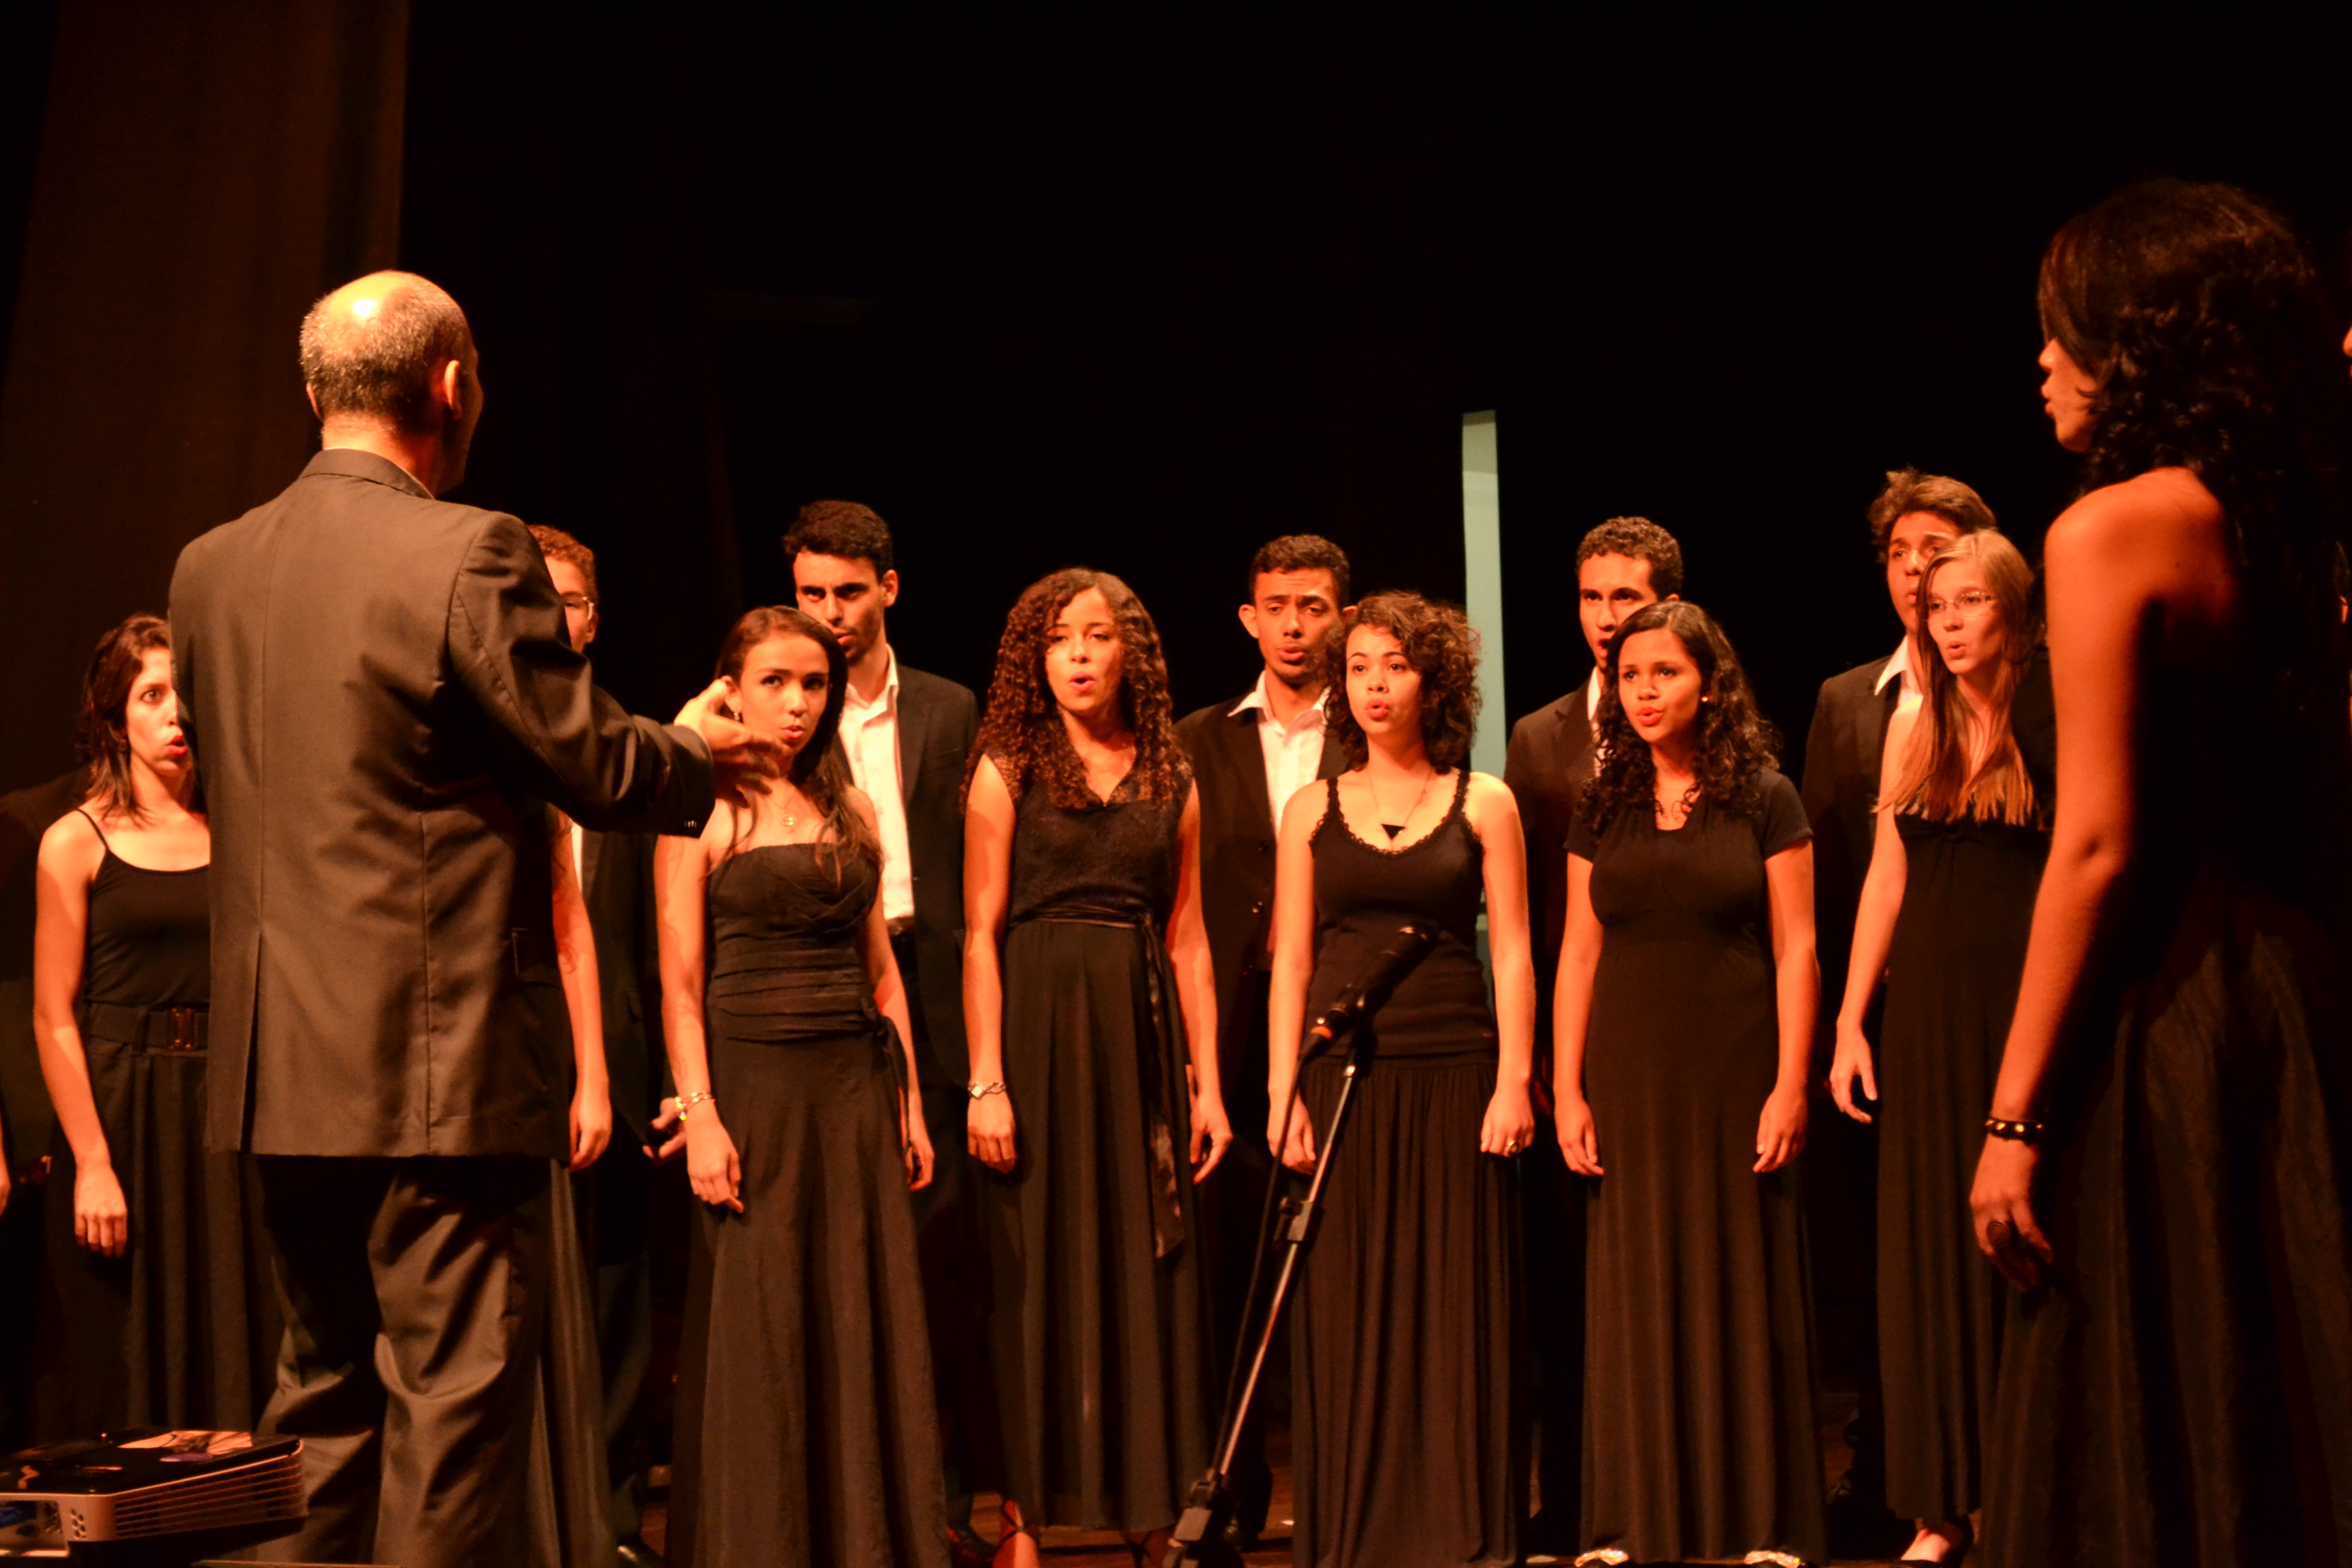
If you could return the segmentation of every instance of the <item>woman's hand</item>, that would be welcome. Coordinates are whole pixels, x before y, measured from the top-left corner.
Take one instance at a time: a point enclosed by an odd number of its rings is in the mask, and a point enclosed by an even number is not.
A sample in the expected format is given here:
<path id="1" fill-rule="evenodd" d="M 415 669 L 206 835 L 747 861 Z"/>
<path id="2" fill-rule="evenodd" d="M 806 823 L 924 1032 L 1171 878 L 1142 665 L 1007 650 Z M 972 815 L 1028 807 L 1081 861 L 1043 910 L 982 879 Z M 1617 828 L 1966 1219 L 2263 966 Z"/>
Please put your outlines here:
<path id="1" fill-rule="evenodd" d="M 2034 1219 L 2031 1193 L 2039 1164 L 2039 1150 L 2020 1140 L 1987 1137 L 1970 1195 L 1978 1246 L 2006 1279 L 2021 1290 L 2035 1289 L 2054 1259 L 2053 1247 Z"/>
<path id="2" fill-rule="evenodd" d="M 1220 1095 L 1202 1097 L 1195 1093 L 1192 1107 L 1191 1156 L 1193 1180 L 1196 1184 L 1207 1177 L 1222 1161 L 1234 1137 Z"/>
<path id="3" fill-rule="evenodd" d="M 1008 1173 L 1014 1168 L 1017 1159 L 1014 1115 L 1008 1090 L 987 1094 L 972 1101 L 967 1115 L 967 1141 L 970 1155 L 994 1171 Z"/>
<path id="4" fill-rule="evenodd" d="M 1482 1152 L 1505 1157 L 1515 1156 L 1530 1147 L 1534 1135 L 1534 1114 L 1527 1084 L 1497 1085 L 1485 1113 L 1479 1144 Z"/>
<path id="5" fill-rule="evenodd" d="M 1841 1019 L 1837 1025 L 1835 1053 L 1828 1081 L 1832 1099 L 1843 1112 L 1859 1122 L 1871 1123 L 1873 1115 L 1860 1109 L 1853 1099 L 1853 1084 L 1858 1078 L 1862 1085 L 1864 1097 L 1875 1104 L 1879 1097 L 1875 1082 L 1874 1057 L 1870 1044 L 1859 1026 Z"/>
<path id="6" fill-rule="evenodd" d="M 607 1147 L 612 1132 L 612 1113 L 609 1089 L 602 1083 L 592 1084 L 583 1078 L 577 1087 L 571 1102 L 568 1118 L 570 1155 L 568 1169 L 576 1173 L 594 1163 Z"/>
<path id="7" fill-rule="evenodd" d="M 739 1213 L 745 1211 L 740 1197 L 740 1162 L 737 1148 L 716 1110 L 715 1102 L 704 1101 L 687 1118 L 685 1133 L 688 1180 L 697 1198 L 710 1205 L 729 1207 Z"/>
<path id="8" fill-rule="evenodd" d="M 680 1116 L 677 1097 L 663 1098 L 649 1130 L 656 1137 L 655 1142 L 647 1148 L 647 1156 L 657 1163 L 666 1163 L 676 1158 L 686 1146 L 686 1131 Z"/>
<path id="9" fill-rule="evenodd" d="M 900 1093 L 903 1141 L 909 1191 L 920 1191 L 929 1184 L 935 1174 L 935 1152 L 927 1126 L 919 1095 L 913 1092 Z"/>
<path id="10" fill-rule="evenodd" d="M 1565 1161 L 1576 1173 L 1598 1177 L 1605 1173 L 1598 1157 L 1597 1131 L 1591 1107 L 1581 1094 L 1561 1094 L 1554 1117 L 1558 1139 Z"/>
<path id="11" fill-rule="evenodd" d="M 1805 1143 L 1808 1116 L 1805 1089 L 1802 1084 L 1777 1088 L 1768 1098 L 1759 1119 L 1756 1146 L 1759 1158 L 1753 1171 L 1759 1174 L 1780 1170 L 1796 1159 Z"/>
<path id="12" fill-rule="evenodd" d="M 110 1258 L 121 1258 L 127 1249 L 128 1214 L 124 1193 L 110 1162 L 80 1163 L 77 1168 L 74 1198 L 74 1224 L 76 1242 L 95 1253 Z"/>
<path id="13" fill-rule="evenodd" d="M 1267 1132 L 1268 1149 L 1283 1165 L 1306 1174 L 1313 1171 L 1317 1159 L 1317 1148 L 1310 1113 L 1295 1090 L 1275 1097 L 1270 1107 Z M 1285 1129 L 1286 1102 L 1289 1110 L 1286 1134 Z"/>

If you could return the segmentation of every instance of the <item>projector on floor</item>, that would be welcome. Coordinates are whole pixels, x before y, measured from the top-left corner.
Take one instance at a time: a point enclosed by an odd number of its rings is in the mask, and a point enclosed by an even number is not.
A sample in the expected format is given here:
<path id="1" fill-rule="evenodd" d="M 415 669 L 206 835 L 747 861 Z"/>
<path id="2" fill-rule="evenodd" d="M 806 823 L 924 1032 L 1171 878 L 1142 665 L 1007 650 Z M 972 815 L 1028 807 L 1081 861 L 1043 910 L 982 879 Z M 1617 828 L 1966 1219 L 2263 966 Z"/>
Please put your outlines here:
<path id="1" fill-rule="evenodd" d="M 256 1439 L 247 1433 L 141 1428 L 109 1435 L 106 1439 L 58 1442 L 0 1458 L 0 1554 L 56 1552 L 79 1544 L 202 1536 L 212 1542 L 240 1535 L 255 1542 L 284 1533 L 306 1514 L 298 1438 Z"/>

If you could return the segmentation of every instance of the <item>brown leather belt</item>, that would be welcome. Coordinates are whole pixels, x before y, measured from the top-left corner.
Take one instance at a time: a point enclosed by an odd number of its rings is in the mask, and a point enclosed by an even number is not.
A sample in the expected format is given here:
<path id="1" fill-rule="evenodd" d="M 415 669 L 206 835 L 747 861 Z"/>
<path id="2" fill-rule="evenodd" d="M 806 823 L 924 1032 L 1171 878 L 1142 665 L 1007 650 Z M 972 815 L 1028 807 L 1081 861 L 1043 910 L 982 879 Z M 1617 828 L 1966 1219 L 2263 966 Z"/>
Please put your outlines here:
<path id="1" fill-rule="evenodd" d="M 142 1048 L 188 1053 L 208 1049 L 208 1009 L 199 1006 L 157 1007 L 144 1008 L 101 1003 L 85 1003 L 80 1010 L 80 1027 L 85 1037 L 131 1045 Z"/>

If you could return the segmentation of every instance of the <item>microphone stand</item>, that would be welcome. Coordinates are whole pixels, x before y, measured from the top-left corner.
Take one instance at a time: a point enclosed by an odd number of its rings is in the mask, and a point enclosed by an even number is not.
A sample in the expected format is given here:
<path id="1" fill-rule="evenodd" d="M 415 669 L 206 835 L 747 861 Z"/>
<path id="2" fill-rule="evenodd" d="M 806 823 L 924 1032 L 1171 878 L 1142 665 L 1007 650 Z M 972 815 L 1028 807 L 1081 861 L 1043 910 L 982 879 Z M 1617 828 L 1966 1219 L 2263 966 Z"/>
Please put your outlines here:
<path id="1" fill-rule="evenodd" d="M 1278 1157 L 1268 1184 L 1243 1318 L 1244 1331 L 1255 1314 L 1278 1212 L 1281 1217 L 1282 1258 L 1254 1348 L 1245 1331 L 1228 1374 L 1216 1451 L 1209 1468 L 1194 1484 L 1175 1528 L 1161 1568 L 1244 1568 L 1229 1477 L 1264 1370 L 1344 1131 L 1355 1090 L 1376 1059 L 1376 1036 L 1363 1025 L 1435 943 L 1436 928 L 1416 921 L 1404 928 L 1354 994 L 1346 994 L 1310 1027 L 1299 1069 L 1344 1039 L 1350 1047 L 1340 1089 L 1305 1198 L 1282 1198 L 1283 1170 Z M 1287 1133 L 1301 1096 L 1295 1086 L 1285 1110 L 1279 1146 L 1286 1146 Z"/>

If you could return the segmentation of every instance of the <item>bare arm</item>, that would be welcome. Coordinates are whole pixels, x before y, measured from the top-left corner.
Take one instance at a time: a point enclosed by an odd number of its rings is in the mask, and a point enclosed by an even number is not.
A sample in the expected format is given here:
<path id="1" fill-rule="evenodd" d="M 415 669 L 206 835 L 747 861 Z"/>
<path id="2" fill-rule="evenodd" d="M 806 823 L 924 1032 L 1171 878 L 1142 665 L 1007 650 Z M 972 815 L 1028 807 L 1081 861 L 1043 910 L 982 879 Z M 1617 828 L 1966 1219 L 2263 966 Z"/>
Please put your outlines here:
<path id="1" fill-rule="evenodd" d="M 1223 1109 L 1217 1049 L 1216 992 L 1213 962 L 1202 913 L 1198 848 L 1200 808 L 1197 788 L 1189 786 L 1179 828 L 1177 887 L 1166 942 L 1176 976 L 1195 1090 L 1190 1152 L 1196 1181 L 1207 1176 L 1222 1159 L 1233 1137 Z"/>
<path id="2" fill-rule="evenodd" d="M 1759 1121 L 1757 1173 L 1779 1170 L 1795 1159 L 1806 1142 L 1806 1077 L 1819 1000 L 1820 977 L 1815 945 L 1811 843 L 1808 840 L 1780 851 L 1765 862 L 1774 954 L 1779 1035 L 1779 1062 L 1775 1088 L 1769 1096 Z"/>
<path id="3" fill-rule="evenodd" d="M 558 816 L 552 858 L 554 928 L 559 966 L 572 1035 L 575 1061 L 575 1086 L 570 1110 L 570 1170 L 583 1170 L 601 1156 L 612 1131 L 611 1097 L 604 1038 L 600 979 L 590 917 L 573 864 L 568 823 Z"/>
<path id="4" fill-rule="evenodd" d="M 974 768 L 966 808 L 964 872 L 965 945 L 962 981 L 964 1017 L 974 1084 L 1004 1083 L 1003 1051 L 1003 994 L 1002 944 L 1008 913 L 1015 805 L 994 762 L 984 755 Z M 973 1157 L 999 1172 L 1011 1172 L 1018 1157 L 1010 1086 L 971 1101 L 967 1119 L 968 1149 Z"/>
<path id="5" fill-rule="evenodd" d="M 1591 904 L 1592 862 L 1572 852 L 1567 858 L 1565 928 L 1555 983 L 1554 1024 L 1554 1082 L 1556 1130 L 1565 1160 L 1579 1174 L 1603 1175 L 1597 1151 L 1597 1131 L 1586 1096 L 1583 1075 L 1595 975 L 1603 943 L 1603 929 Z"/>
<path id="6" fill-rule="evenodd" d="M 1314 1132 L 1304 1103 L 1293 1106 L 1305 1021 L 1306 998 L 1312 972 L 1315 918 L 1312 835 L 1328 802 L 1327 789 L 1311 787 L 1297 791 L 1285 807 L 1277 840 L 1275 902 L 1272 921 L 1273 954 L 1268 1008 L 1269 1048 L 1269 1147 L 1278 1159 L 1298 1170 L 1311 1170 L 1315 1157 Z M 1280 1136 L 1286 1115 L 1289 1123 L 1287 1143 Z"/>
<path id="7" fill-rule="evenodd" d="M 37 853 L 33 1012 L 38 1062 L 60 1126 L 75 1159 L 74 1231 L 78 1243 L 105 1256 L 121 1257 L 127 1247 L 128 1209 L 96 1104 L 77 1011 L 83 972 L 89 888 L 105 855 L 97 831 L 78 813 L 69 813 L 46 831 Z"/>
<path id="8" fill-rule="evenodd" d="M 1517 1154 L 1533 1141 L 1534 1119 L 1530 1093 L 1534 1054 L 1535 993 L 1524 830 L 1515 797 L 1508 786 L 1486 774 L 1473 774 L 1465 811 L 1481 845 L 1489 953 L 1493 970 L 1498 1040 L 1497 1083 L 1482 1126 L 1481 1152 L 1507 1156 Z"/>
<path id="9" fill-rule="evenodd" d="M 1830 1091 L 1843 1113 L 1865 1123 L 1873 1118 L 1853 1102 L 1853 1082 L 1859 1077 L 1866 1099 L 1877 1100 L 1874 1053 L 1863 1028 L 1863 1019 L 1883 977 L 1907 881 L 1907 858 L 1891 806 L 1895 786 L 1915 737 L 1922 733 L 1916 723 L 1918 708 L 1898 711 L 1891 721 L 1884 750 L 1871 864 L 1858 904 L 1848 969 L 1836 1025 L 1836 1051 L 1830 1076 Z"/>
<path id="10" fill-rule="evenodd" d="M 732 810 L 722 805 L 700 840 L 664 837 L 655 847 L 655 889 L 667 1050 L 680 1104 L 709 1095 L 711 1088 L 703 1001 L 707 972 L 706 879 L 713 846 L 726 843 L 732 825 Z M 741 1211 L 740 1159 L 717 1101 L 707 1098 L 682 1111 L 690 1184 L 700 1201 Z"/>

